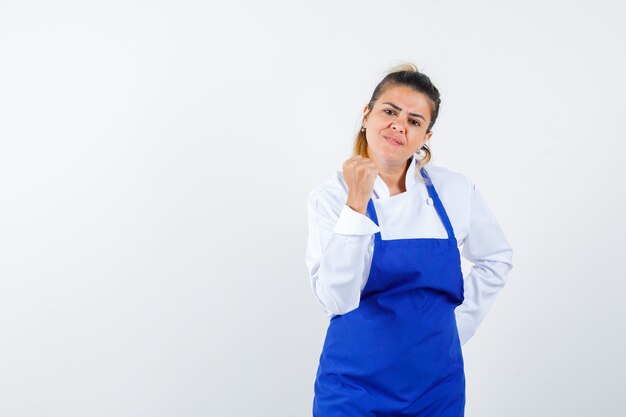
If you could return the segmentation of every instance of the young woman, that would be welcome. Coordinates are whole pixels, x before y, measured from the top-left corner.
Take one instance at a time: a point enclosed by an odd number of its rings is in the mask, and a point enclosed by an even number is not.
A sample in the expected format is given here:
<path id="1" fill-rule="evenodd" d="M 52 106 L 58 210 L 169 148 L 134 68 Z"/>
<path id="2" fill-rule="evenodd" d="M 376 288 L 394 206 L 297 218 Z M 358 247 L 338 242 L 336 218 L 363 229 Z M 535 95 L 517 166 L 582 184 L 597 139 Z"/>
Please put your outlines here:
<path id="1" fill-rule="evenodd" d="M 429 164 L 431 154 L 427 144 L 439 111 L 440 95 L 428 77 L 409 64 L 394 69 L 378 84 L 363 111 L 362 127 L 356 138 L 353 157 L 347 160 L 334 178 L 321 184 L 312 191 L 308 199 L 309 237 L 306 259 L 314 296 L 331 318 L 324 343 L 314 387 L 313 415 L 317 417 L 414 416 L 463 417 L 465 401 L 465 379 L 461 346 L 473 335 L 494 301 L 512 265 L 512 249 L 476 187 L 463 175 Z M 460 261 L 461 254 L 474 264 L 464 280 Z"/>

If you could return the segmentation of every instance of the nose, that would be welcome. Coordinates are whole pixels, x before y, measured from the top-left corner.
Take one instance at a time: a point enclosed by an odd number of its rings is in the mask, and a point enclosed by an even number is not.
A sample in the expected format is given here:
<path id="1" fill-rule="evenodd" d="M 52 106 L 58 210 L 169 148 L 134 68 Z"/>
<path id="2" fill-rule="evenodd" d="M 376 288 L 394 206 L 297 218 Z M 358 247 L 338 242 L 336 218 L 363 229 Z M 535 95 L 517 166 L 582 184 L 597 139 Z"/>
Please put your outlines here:
<path id="1" fill-rule="evenodd" d="M 404 129 L 402 125 L 398 123 L 394 122 L 393 121 L 391 128 L 392 126 L 392 129 L 403 133 L 404 131 Z"/>

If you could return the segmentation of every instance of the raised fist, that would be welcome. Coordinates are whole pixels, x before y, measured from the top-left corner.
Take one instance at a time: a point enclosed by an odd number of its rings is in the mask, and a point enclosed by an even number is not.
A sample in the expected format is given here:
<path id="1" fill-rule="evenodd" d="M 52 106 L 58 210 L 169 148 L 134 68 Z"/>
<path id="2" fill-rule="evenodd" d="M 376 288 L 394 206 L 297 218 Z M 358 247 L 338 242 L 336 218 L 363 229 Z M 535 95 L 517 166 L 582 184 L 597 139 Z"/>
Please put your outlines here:
<path id="1" fill-rule="evenodd" d="M 367 158 L 360 156 L 354 156 L 344 162 L 342 167 L 344 179 L 348 187 L 348 196 L 346 204 L 355 211 L 365 214 L 367 209 L 368 202 L 372 195 L 375 181 L 378 174 L 378 170 L 374 162 Z"/>

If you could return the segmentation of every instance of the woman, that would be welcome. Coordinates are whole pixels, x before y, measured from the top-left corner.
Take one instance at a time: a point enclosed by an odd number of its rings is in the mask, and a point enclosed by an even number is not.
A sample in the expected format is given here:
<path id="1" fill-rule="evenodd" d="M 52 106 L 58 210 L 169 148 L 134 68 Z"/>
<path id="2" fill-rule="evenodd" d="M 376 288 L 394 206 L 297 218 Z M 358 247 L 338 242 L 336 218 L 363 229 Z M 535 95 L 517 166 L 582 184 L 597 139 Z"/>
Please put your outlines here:
<path id="1" fill-rule="evenodd" d="M 428 165 L 431 155 L 427 144 L 439 112 L 440 98 L 437 88 L 412 64 L 395 67 L 378 85 L 363 112 L 362 127 L 356 138 L 353 157 L 346 161 L 337 176 L 315 188 L 309 196 L 309 238 L 307 250 L 307 264 L 315 297 L 331 318 L 324 343 L 314 388 L 313 415 L 317 417 L 406 416 L 464 416 L 465 380 L 461 347 L 474 333 L 492 304 L 511 267 L 512 250 L 500 228 L 474 185 L 462 175 L 437 166 Z M 474 264 L 464 281 L 461 270 L 459 246 L 464 257 Z"/>

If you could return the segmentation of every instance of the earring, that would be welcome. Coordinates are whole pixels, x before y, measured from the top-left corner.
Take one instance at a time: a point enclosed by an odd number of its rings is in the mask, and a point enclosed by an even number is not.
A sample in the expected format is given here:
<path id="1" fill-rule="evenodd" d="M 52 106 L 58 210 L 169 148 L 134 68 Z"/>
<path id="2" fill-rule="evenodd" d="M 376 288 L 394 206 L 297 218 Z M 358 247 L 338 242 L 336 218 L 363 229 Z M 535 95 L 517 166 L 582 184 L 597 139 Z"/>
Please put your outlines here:
<path id="1" fill-rule="evenodd" d="M 361 132 L 365 132 L 366 130 L 365 126 L 362 126 L 361 131 Z"/>

